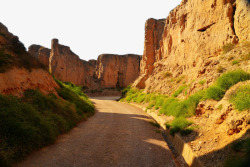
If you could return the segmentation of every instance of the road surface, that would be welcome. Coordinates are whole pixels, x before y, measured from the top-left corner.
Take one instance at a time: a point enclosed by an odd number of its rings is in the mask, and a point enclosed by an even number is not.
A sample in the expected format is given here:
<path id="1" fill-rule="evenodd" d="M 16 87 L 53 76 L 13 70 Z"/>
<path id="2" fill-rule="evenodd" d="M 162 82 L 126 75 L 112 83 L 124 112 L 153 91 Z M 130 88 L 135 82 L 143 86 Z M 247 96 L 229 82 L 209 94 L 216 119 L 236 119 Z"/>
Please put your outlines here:
<path id="1" fill-rule="evenodd" d="M 149 122 L 151 119 L 145 112 L 140 109 L 125 103 L 116 102 L 109 97 L 100 97 L 91 99 L 94 103 L 96 107 L 96 115 L 81 123 L 67 134 L 61 135 L 55 143 L 40 150 L 34 152 L 23 161 L 15 166 L 20 167 L 99 167 L 165 167 L 176 167 L 170 151 L 167 145 L 157 127 L 152 126 Z"/>

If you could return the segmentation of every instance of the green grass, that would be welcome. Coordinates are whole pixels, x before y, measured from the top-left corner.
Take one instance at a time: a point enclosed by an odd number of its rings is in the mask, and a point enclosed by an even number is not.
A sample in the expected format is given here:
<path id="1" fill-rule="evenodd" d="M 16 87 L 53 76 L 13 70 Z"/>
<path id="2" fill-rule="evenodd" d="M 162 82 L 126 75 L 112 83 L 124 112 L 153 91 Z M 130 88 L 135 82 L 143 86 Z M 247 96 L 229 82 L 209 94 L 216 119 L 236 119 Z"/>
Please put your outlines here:
<path id="1" fill-rule="evenodd" d="M 234 71 L 228 72 L 224 74 L 219 77 L 216 83 L 217 86 L 223 89 L 227 90 L 232 86 L 239 82 L 243 81 L 250 80 L 250 73 L 248 73 L 242 70 L 236 70 Z"/>
<path id="2" fill-rule="evenodd" d="M 183 134 L 187 133 L 187 131 L 192 131 L 192 129 L 191 128 L 187 129 L 187 127 L 191 125 L 193 123 L 191 122 L 186 119 L 182 117 L 178 117 L 180 118 L 175 118 L 171 124 L 170 125 L 170 134 L 173 135 L 178 132 L 181 132 L 181 130 Z"/>
<path id="3" fill-rule="evenodd" d="M 250 74 L 241 70 L 237 70 L 228 72 L 221 75 L 214 84 L 208 88 L 204 90 L 199 91 L 191 96 L 184 100 L 180 100 L 176 97 L 188 86 L 184 85 L 182 86 L 170 97 L 160 95 L 152 94 L 154 93 L 148 94 L 142 93 L 143 90 L 140 90 L 132 88 L 126 90 L 125 100 L 129 102 L 132 101 L 142 103 L 140 102 L 148 103 L 148 109 L 155 107 L 155 109 L 159 109 L 159 114 L 171 115 L 175 117 L 185 117 L 192 116 L 196 114 L 196 108 L 199 102 L 203 100 L 210 99 L 219 100 L 223 98 L 226 91 L 232 86 L 242 81 L 250 80 Z"/>
<path id="4" fill-rule="evenodd" d="M 225 95 L 225 90 L 217 86 L 213 86 L 209 87 L 206 91 L 205 95 L 205 99 L 209 99 L 220 100 L 222 97 L 223 99 L 224 93 Z"/>
<path id="5" fill-rule="evenodd" d="M 250 109 L 250 85 L 244 85 L 246 86 L 242 86 L 237 89 L 232 93 L 230 95 L 230 102 L 234 104 L 237 110 L 238 109 L 239 111 L 246 110 Z"/>
<path id="6" fill-rule="evenodd" d="M 83 120 L 88 116 L 94 114 L 94 107 L 88 99 L 79 92 L 80 96 L 68 88 L 62 87 L 58 89 L 58 93 L 64 100 L 54 95 L 55 94 L 43 95 L 39 90 L 26 90 L 22 98 L 0 95 L 0 164 L 5 164 L 5 165 L 14 163 L 20 160 L 32 151 L 54 142 L 58 135 L 66 132 L 76 125 L 79 121 Z"/>
<path id="7" fill-rule="evenodd" d="M 173 93 L 172 97 L 176 97 L 181 93 L 182 93 L 185 88 L 187 88 L 187 85 L 183 85 L 181 86 Z"/>
<path id="8" fill-rule="evenodd" d="M 155 109 L 160 109 L 158 108 L 162 107 L 163 104 L 165 99 L 167 98 L 167 96 L 159 95 L 156 97 Z"/>

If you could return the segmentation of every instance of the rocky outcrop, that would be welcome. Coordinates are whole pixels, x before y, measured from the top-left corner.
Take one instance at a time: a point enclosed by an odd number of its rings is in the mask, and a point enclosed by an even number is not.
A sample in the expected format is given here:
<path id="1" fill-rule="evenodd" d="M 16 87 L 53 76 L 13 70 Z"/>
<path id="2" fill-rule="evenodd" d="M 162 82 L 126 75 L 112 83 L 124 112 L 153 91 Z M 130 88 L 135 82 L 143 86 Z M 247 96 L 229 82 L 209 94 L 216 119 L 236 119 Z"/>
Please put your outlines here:
<path id="1" fill-rule="evenodd" d="M 23 92 L 28 89 L 39 89 L 42 93 L 47 94 L 52 93 L 57 94 L 56 89 L 56 88 L 60 88 L 59 87 L 54 80 L 50 74 L 46 71 L 42 69 L 34 69 L 30 72 L 27 70 L 23 68 L 14 68 L 4 73 L 0 73 L 0 93 L 3 94 L 10 94 L 18 96 L 22 96 Z"/>
<path id="2" fill-rule="evenodd" d="M 165 19 L 158 20 L 154 19 L 150 18 L 152 19 L 148 19 L 145 26 L 145 35 L 144 50 L 143 55 L 140 66 L 140 76 L 134 84 L 135 85 L 140 88 L 142 89 L 145 88 L 145 82 L 149 75 L 152 74 L 154 67 L 154 63 L 157 61 L 161 60 L 161 54 L 159 49 L 160 45 L 160 43 L 164 29 L 165 23 Z"/>
<path id="3" fill-rule="evenodd" d="M 28 51 L 30 54 L 31 55 L 38 59 L 41 63 L 45 65 L 46 69 L 49 70 L 49 59 L 51 50 L 42 46 L 38 45 L 31 45 L 28 49 Z"/>
<path id="4" fill-rule="evenodd" d="M 103 54 L 98 57 L 96 71 L 97 77 L 100 81 L 101 87 L 104 88 L 124 88 L 126 87 L 134 81 L 139 75 L 140 71 L 139 66 L 140 68 L 140 56 L 138 55 L 134 55 L 130 54 L 126 55 L 121 55 Z"/>
<path id="5" fill-rule="evenodd" d="M 74 84 L 79 85 L 85 86 L 89 88 L 94 89 L 98 88 L 98 84 L 96 84 L 93 78 L 94 76 L 95 70 L 95 66 L 88 62 L 80 59 L 77 55 L 70 50 L 70 47 L 61 45 L 59 44 L 57 39 L 53 39 L 52 41 L 50 57 L 50 72 L 57 78 L 63 81 L 73 82 Z"/>
<path id="6" fill-rule="evenodd" d="M 0 71 L 0 94 L 10 94 L 18 96 L 22 96 L 23 92 L 28 89 L 38 89 L 42 92 L 46 94 L 53 93 L 57 95 L 56 88 L 59 87 L 54 80 L 50 74 L 45 70 L 44 70 L 39 62 L 26 52 L 24 45 L 19 41 L 18 37 L 11 34 L 8 30 L 4 25 L 0 23 L 0 49 L 1 53 L 0 58 L 1 62 L 0 65 L 0 69 L 6 68 L 4 71 Z M 8 57 L 4 58 L 2 57 L 2 53 L 9 55 Z M 44 52 L 41 51 L 41 54 L 45 55 Z M 40 47 L 34 47 L 34 50 Z M 8 62 L 8 68 L 6 67 Z"/>
<path id="7" fill-rule="evenodd" d="M 118 55 L 104 54 L 99 56 L 97 60 L 93 60 L 85 61 L 80 59 L 76 54 L 72 52 L 68 46 L 64 46 L 58 43 L 58 39 L 53 39 L 52 42 L 51 50 L 38 45 L 31 45 L 29 48 L 29 53 L 40 60 L 44 64 L 47 66 L 49 71 L 57 78 L 63 81 L 73 82 L 74 84 L 83 86 L 85 89 L 94 90 L 99 90 L 105 88 L 122 88 L 126 87 L 130 84 L 139 76 L 140 72 L 140 61 L 141 57 L 138 55 L 131 55 L 133 54 L 125 55 Z"/>
<path id="8" fill-rule="evenodd" d="M 134 82 L 133 86 L 140 88 L 145 88 L 146 91 L 151 92 L 160 92 L 169 94 L 179 86 L 184 83 L 190 83 L 194 80 L 205 77 L 210 83 L 215 80 L 218 75 L 215 71 L 220 64 L 218 57 L 222 52 L 224 46 L 228 44 L 236 44 L 243 41 L 248 41 L 250 32 L 249 23 L 250 19 L 249 14 L 249 4 L 244 0 L 208 0 L 204 1 L 196 0 L 189 1 L 183 0 L 181 4 L 170 12 L 169 16 L 167 17 L 163 33 L 161 38 L 156 38 L 157 35 L 150 35 L 152 31 L 152 26 L 148 26 L 151 24 L 156 31 L 158 30 L 155 25 L 155 21 L 151 19 L 146 22 L 144 53 L 141 64 L 141 72 L 140 77 Z M 164 76 L 168 71 L 173 77 L 171 80 Z M 179 80 L 183 79 L 183 82 L 172 83 L 175 79 Z M 152 42 L 154 38 L 159 39 L 156 43 Z M 159 44 L 157 48 L 155 43 Z"/>

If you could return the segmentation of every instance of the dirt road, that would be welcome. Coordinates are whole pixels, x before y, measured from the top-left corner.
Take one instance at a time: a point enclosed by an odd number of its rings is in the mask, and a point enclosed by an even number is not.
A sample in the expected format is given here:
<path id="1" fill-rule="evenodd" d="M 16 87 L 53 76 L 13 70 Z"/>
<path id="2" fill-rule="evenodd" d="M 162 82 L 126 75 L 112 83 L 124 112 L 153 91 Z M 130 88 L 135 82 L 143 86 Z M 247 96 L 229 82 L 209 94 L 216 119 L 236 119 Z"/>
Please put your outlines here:
<path id="1" fill-rule="evenodd" d="M 125 103 L 121 103 L 111 100 L 112 98 L 105 97 L 92 99 L 95 104 L 97 111 L 95 115 L 87 120 L 81 123 L 67 134 L 60 136 L 56 143 L 33 153 L 24 161 L 16 165 L 19 167 L 95 167 L 110 167 L 114 166 L 119 167 L 160 167 L 164 166 L 171 167 L 175 167 L 170 151 L 161 134 L 157 132 L 158 128 L 152 126 L 149 122 L 151 119 L 140 109 Z"/>

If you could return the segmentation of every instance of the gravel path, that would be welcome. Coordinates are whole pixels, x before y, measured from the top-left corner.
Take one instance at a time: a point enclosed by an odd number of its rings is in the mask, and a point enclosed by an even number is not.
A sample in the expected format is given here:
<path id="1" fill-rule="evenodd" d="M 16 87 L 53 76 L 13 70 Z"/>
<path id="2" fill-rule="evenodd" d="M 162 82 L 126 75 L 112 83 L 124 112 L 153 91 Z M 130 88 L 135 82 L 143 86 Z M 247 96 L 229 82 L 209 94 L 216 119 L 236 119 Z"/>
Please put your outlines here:
<path id="1" fill-rule="evenodd" d="M 157 132 L 157 128 L 148 123 L 151 119 L 142 110 L 131 105 L 114 101 L 107 97 L 100 97 L 91 99 L 95 104 L 97 111 L 94 116 L 83 122 L 66 134 L 59 137 L 55 144 L 46 147 L 38 151 L 34 152 L 22 162 L 15 165 L 18 167 L 95 167 L 113 167 L 160 167 L 164 166 L 169 167 L 175 167 L 170 151 L 161 134 Z"/>

